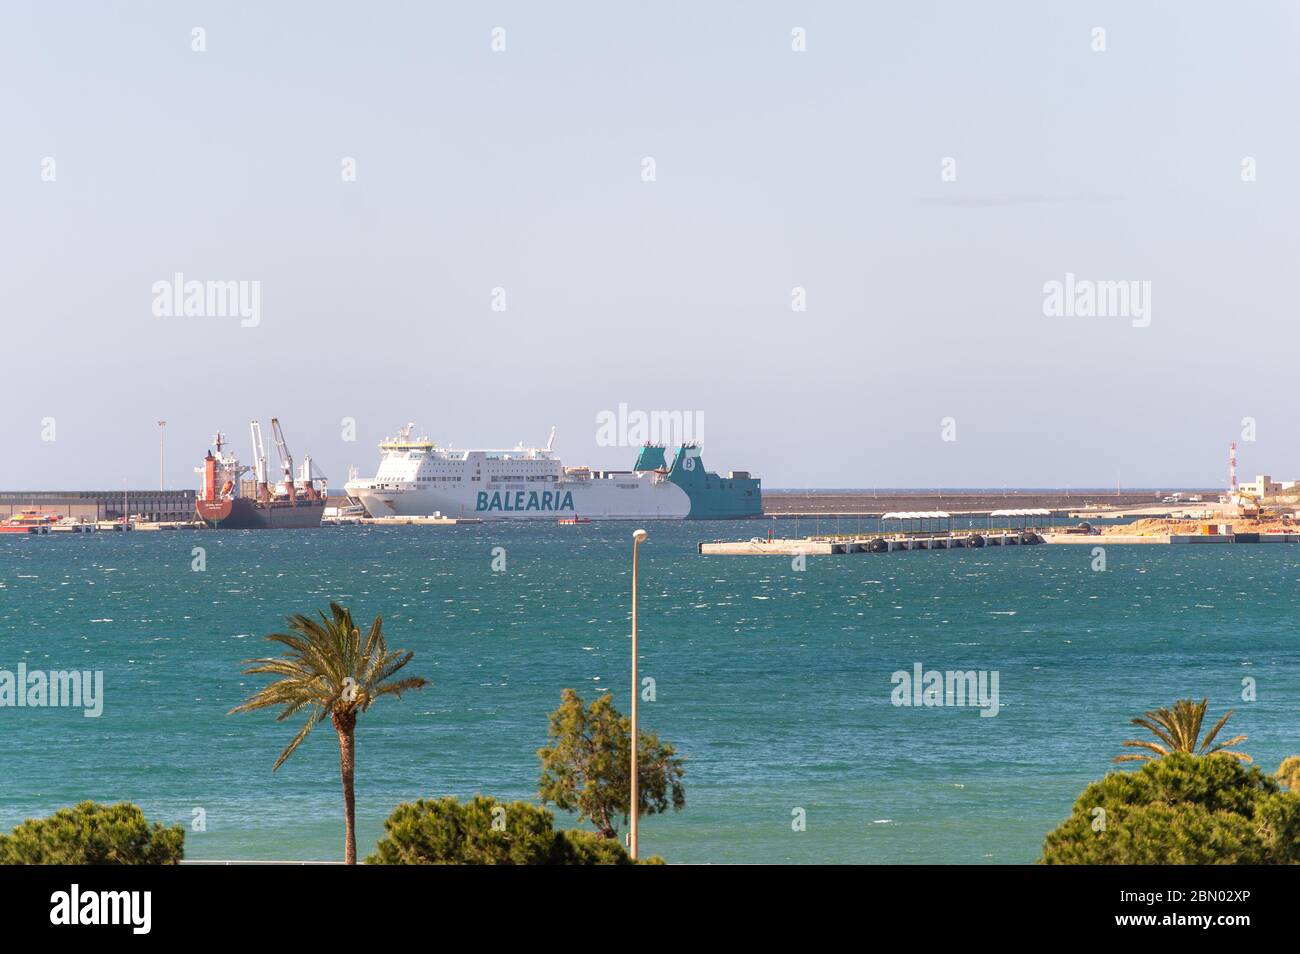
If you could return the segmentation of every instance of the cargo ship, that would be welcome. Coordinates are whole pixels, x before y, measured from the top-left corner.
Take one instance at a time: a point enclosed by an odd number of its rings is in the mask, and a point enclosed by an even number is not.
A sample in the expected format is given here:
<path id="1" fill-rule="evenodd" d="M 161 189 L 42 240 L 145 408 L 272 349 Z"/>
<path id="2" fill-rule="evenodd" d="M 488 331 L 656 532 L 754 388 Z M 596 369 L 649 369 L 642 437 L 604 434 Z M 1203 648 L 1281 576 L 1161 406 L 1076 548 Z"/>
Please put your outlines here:
<path id="1" fill-rule="evenodd" d="M 424 515 L 439 512 L 446 517 L 490 520 L 625 519 L 731 519 L 762 516 L 761 481 L 745 472 L 731 472 L 725 477 L 705 469 L 698 444 L 686 443 L 675 448 L 670 462 L 664 445 L 644 444 L 631 470 L 599 472 L 585 467 L 565 467 L 554 450 L 554 428 L 545 447 L 525 448 L 522 444 L 507 450 L 466 450 L 440 447 L 427 437 L 413 438 L 414 424 L 407 424 L 396 437 L 380 442 L 381 464 L 373 478 L 349 480 L 344 489 L 351 502 L 362 505 L 372 517 Z"/>
<path id="2" fill-rule="evenodd" d="M 326 506 L 327 492 L 325 478 L 315 472 L 310 456 L 303 459 L 300 472 L 295 480 L 293 460 L 288 450 L 278 419 L 272 417 L 271 425 L 282 472 L 281 480 L 273 485 L 269 482 L 267 460 L 260 422 L 252 420 L 250 427 L 255 466 L 250 468 L 226 450 L 227 443 L 223 434 L 219 432 L 214 439 L 216 454 L 209 450 L 197 472 L 203 476 L 195 507 L 197 515 L 210 526 L 223 529 L 285 529 L 319 527 Z M 243 476 L 251 470 L 255 475 L 251 496 L 242 494 Z"/>

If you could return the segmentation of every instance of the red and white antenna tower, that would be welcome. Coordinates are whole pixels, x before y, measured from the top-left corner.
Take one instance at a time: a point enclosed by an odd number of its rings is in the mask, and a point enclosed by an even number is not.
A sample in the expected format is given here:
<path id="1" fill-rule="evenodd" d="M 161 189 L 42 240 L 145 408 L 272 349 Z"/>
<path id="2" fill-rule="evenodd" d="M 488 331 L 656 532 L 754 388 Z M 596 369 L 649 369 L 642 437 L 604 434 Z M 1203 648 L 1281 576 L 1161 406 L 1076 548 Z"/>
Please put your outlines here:
<path id="1" fill-rule="evenodd" d="M 1237 445 L 1235 441 L 1230 444 L 1229 467 L 1229 493 L 1235 494 L 1238 488 L 1237 481 L 1237 459 L 1236 455 Z"/>

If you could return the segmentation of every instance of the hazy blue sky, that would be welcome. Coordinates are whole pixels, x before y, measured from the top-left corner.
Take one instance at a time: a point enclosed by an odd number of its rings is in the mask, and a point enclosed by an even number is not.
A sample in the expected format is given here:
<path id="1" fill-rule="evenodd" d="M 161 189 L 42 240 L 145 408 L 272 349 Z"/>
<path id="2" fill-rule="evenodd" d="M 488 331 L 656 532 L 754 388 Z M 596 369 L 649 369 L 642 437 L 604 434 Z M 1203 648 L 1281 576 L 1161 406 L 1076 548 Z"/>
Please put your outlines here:
<path id="1" fill-rule="evenodd" d="M 437 440 L 474 446 L 543 441 L 554 423 L 566 462 L 628 467 L 636 451 L 596 446 L 596 413 L 618 407 L 703 412 L 708 465 L 756 472 L 770 486 L 1221 485 L 1227 444 L 1253 416 L 1258 440 L 1241 448 L 1241 472 L 1300 478 L 1296 407 L 1300 56 L 1296 3 L 952 3 L 6 3 L 0 13 L 0 252 L 7 350 L 0 382 L 0 488 L 156 486 L 159 418 L 168 419 L 168 483 L 187 486 L 214 430 L 227 430 L 246 459 L 248 418 L 280 416 L 295 454 L 311 453 L 339 488 L 350 463 L 372 473 L 378 439 L 412 419 Z M 261 321 L 154 317 L 152 284 L 180 271 L 189 279 L 260 281 Z M 1083 279 L 1151 282 L 1151 320 L 1044 317 L 1043 285 L 1069 273 Z M 791 310 L 793 287 L 807 288 L 807 312 Z M 357 442 L 341 441 L 342 418 L 356 418 Z M 1242 182 L 1243 157 L 1254 157 L 1258 181 Z M 657 181 L 642 182 L 642 158 L 655 158 Z M 341 179 L 343 157 L 356 158 L 356 182 Z M 491 310 L 493 287 L 506 289 L 506 312 Z M 957 181 L 941 180 L 943 158 L 956 159 Z M 493 27 L 505 28 L 506 51 L 491 51 Z M 793 28 L 806 29 L 806 52 L 791 50 Z M 192 51 L 192 28 L 206 30 L 206 52 Z M 942 418 L 955 418 L 956 441 L 941 440 Z M 54 418 L 57 440 L 42 441 L 42 419 Z M 1105 52 L 1095 52 L 1093 27 L 1105 28 Z"/>

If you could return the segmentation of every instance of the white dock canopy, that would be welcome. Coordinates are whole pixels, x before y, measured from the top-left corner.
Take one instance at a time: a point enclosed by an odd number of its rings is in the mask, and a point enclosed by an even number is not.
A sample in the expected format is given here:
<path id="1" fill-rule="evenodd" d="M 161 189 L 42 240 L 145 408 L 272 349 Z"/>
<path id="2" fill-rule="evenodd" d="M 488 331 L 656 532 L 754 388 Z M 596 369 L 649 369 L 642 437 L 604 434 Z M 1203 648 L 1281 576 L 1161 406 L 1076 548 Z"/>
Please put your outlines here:
<path id="1" fill-rule="evenodd" d="M 988 525 L 991 528 L 993 518 L 1008 518 L 1009 523 L 1022 528 L 1050 522 L 1052 510 L 1044 508 L 1009 508 L 990 511 Z"/>
<path id="2" fill-rule="evenodd" d="M 942 528 L 942 522 L 947 521 L 947 530 L 951 533 L 951 516 L 948 512 L 940 511 L 896 511 L 882 514 L 880 519 L 882 532 L 884 532 L 886 521 L 895 520 L 903 522 L 903 532 L 933 532 Z"/>

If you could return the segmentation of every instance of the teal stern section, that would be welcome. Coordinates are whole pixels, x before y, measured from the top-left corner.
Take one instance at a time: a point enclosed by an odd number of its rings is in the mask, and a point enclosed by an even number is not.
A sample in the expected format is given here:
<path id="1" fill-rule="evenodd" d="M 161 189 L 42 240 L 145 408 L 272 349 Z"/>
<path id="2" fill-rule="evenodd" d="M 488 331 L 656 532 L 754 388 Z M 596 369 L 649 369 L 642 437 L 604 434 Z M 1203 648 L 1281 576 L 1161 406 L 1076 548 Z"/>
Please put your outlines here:
<path id="1" fill-rule="evenodd" d="M 665 455 L 665 448 L 661 445 L 647 443 L 641 449 L 633 469 L 638 472 L 644 472 L 662 469 L 666 471 L 667 467 Z"/>
<path id="2" fill-rule="evenodd" d="M 667 478 L 687 493 L 691 505 L 686 519 L 726 519 L 756 517 L 762 516 L 761 480 L 751 477 L 745 472 L 733 472 L 725 476 L 705 470 L 698 445 L 685 444 L 678 449 Z"/>

